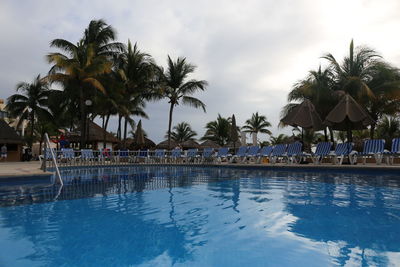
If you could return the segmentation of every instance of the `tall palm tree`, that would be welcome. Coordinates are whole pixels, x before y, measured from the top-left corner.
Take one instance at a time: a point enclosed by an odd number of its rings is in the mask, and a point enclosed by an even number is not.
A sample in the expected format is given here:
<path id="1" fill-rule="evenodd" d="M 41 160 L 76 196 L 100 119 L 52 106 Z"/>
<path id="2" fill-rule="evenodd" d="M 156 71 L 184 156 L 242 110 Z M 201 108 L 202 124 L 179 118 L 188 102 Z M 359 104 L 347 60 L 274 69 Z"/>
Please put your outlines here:
<path id="1" fill-rule="evenodd" d="M 334 82 L 332 73 L 330 69 L 322 69 L 319 66 L 318 70 L 310 70 L 306 78 L 295 83 L 291 91 L 289 92 L 288 97 L 289 104 L 284 107 L 281 114 L 282 118 L 285 117 L 290 110 L 300 104 L 296 102 L 301 102 L 308 98 L 315 107 L 322 120 L 324 119 L 334 107 L 337 102 L 337 96 L 333 90 Z M 328 139 L 326 129 L 324 129 L 325 141 L 329 140 Z M 332 129 L 328 129 L 330 130 L 331 141 L 333 142 L 333 134 Z"/>
<path id="2" fill-rule="evenodd" d="M 140 51 L 136 43 L 135 43 L 133 47 L 129 39 L 128 41 L 128 45 L 118 57 L 117 62 L 116 70 L 118 77 L 124 85 L 124 91 L 122 100 L 119 104 L 122 109 L 122 114 L 125 120 L 124 129 L 124 141 L 126 137 L 128 123 L 131 119 L 130 116 L 138 116 L 148 118 L 147 114 L 144 112 L 145 104 L 145 100 L 150 100 L 155 98 L 158 96 L 152 88 L 154 80 L 154 73 L 155 75 L 153 60 L 149 55 Z"/>
<path id="3" fill-rule="evenodd" d="M 15 94 L 9 97 L 8 100 L 7 109 L 13 116 L 18 117 L 20 122 L 26 119 L 30 120 L 30 125 L 31 129 L 30 132 L 29 147 L 32 148 L 32 144 L 34 137 L 35 122 L 38 118 L 38 116 L 44 116 L 49 114 L 47 107 L 48 103 L 48 98 L 51 92 L 49 88 L 48 83 L 38 75 L 32 83 L 21 82 L 17 84 L 16 90 L 21 92 L 21 94 Z"/>
<path id="4" fill-rule="evenodd" d="M 251 118 L 247 120 L 246 119 L 245 125 L 241 128 L 246 132 L 252 133 L 253 135 L 253 145 L 256 145 L 257 141 L 257 137 L 258 133 L 264 133 L 270 135 L 271 135 L 271 131 L 267 127 L 271 127 L 271 123 L 267 120 L 267 117 L 263 115 L 259 115 L 258 111 L 257 113 L 253 113 Z"/>
<path id="5" fill-rule="evenodd" d="M 204 91 L 207 85 L 207 82 L 203 80 L 194 80 L 196 79 L 187 80 L 189 75 L 195 71 L 195 66 L 186 62 L 186 58 L 178 58 L 175 62 L 168 55 L 168 67 L 165 72 L 161 67 L 157 67 L 161 88 L 161 97 L 166 98 L 169 100 L 170 107 L 169 112 L 168 135 L 168 145 L 170 148 L 172 118 L 174 107 L 180 104 L 191 106 L 195 108 L 201 108 L 206 113 L 206 105 L 200 100 L 191 96 L 199 90 Z"/>
<path id="6" fill-rule="evenodd" d="M 115 31 L 101 20 L 90 22 L 88 27 L 85 31 L 83 38 L 76 44 L 63 39 L 56 39 L 51 42 L 49 46 L 61 49 L 65 54 L 57 52 L 48 54 L 47 56 L 49 63 L 54 64 L 49 73 L 48 78 L 50 82 L 57 82 L 63 85 L 65 90 L 72 99 L 74 99 L 73 103 L 79 108 L 80 114 L 81 142 L 81 147 L 85 146 L 86 136 L 86 125 L 87 109 L 85 105 L 85 100 L 90 99 L 93 94 L 93 90 L 97 90 L 104 93 L 105 89 L 100 80 L 100 76 L 110 72 L 112 67 L 111 56 L 121 49 L 121 44 L 112 42 L 115 38 Z"/>
<path id="7" fill-rule="evenodd" d="M 399 70 L 391 66 L 383 61 L 380 55 L 373 50 L 367 47 L 355 47 L 352 39 L 349 49 L 349 55 L 345 57 L 340 64 L 331 53 L 322 57 L 329 62 L 334 75 L 335 84 L 333 89 L 343 91 L 349 94 L 368 111 L 372 118 L 377 121 L 385 114 L 392 115 L 399 111 L 400 89 L 400 74 Z M 376 124 L 371 124 L 370 137 L 373 138 Z"/>
<path id="8" fill-rule="evenodd" d="M 384 116 L 377 126 L 377 132 L 378 138 L 379 138 L 385 139 L 385 141 L 387 149 L 391 148 L 392 139 L 400 136 L 400 121 L 398 117 L 392 116 Z"/>
<path id="9" fill-rule="evenodd" d="M 194 138 L 197 134 L 191 127 L 187 122 L 180 122 L 182 123 L 178 123 L 177 125 L 173 127 L 173 131 L 171 133 L 171 139 L 176 142 L 179 143 L 180 143 L 191 140 L 195 140 L 195 138 Z M 168 133 L 167 131 L 166 138 L 168 137 Z"/>
<path id="10" fill-rule="evenodd" d="M 213 141 L 222 146 L 226 145 L 228 142 L 230 138 L 231 124 L 231 118 L 225 118 L 218 114 L 218 116 L 216 120 L 215 121 L 211 121 L 207 123 L 205 128 L 207 129 L 205 135 L 200 139 L 205 140 L 209 140 Z"/>

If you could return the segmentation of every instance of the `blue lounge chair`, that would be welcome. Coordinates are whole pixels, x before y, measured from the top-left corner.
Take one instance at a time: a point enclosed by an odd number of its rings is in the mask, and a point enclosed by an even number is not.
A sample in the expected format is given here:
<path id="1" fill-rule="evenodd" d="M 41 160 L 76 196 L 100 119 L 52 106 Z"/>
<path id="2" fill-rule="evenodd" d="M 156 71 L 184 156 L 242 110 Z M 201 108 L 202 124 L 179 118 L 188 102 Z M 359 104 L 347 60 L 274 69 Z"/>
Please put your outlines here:
<path id="1" fill-rule="evenodd" d="M 256 159 L 260 150 L 260 147 L 258 146 L 250 146 L 248 150 L 245 157 L 245 162 L 246 160 L 249 164 L 251 161 L 251 160 L 255 160 L 253 161 L 256 162 Z"/>
<path id="2" fill-rule="evenodd" d="M 118 151 L 118 162 L 123 161 L 124 161 L 128 162 L 129 160 L 129 150 L 125 149 L 122 149 Z"/>
<path id="3" fill-rule="evenodd" d="M 338 145 L 337 143 L 335 150 L 332 155 L 332 163 L 341 165 L 343 163 L 343 159 L 348 156 L 350 164 L 355 164 L 357 160 L 356 153 L 357 152 L 353 151 L 353 144 L 351 143 L 339 143 Z"/>
<path id="4" fill-rule="evenodd" d="M 203 162 L 208 161 L 211 162 L 212 161 L 212 157 L 214 152 L 214 149 L 212 148 L 204 148 L 203 151 L 201 158 L 201 163 L 205 163 Z"/>
<path id="5" fill-rule="evenodd" d="M 182 150 L 177 148 L 171 151 L 170 161 L 176 163 L 182 158 Z"/>
<path id="6" fill-rule="evenodd" d="M 235 161 L 235 162 L 237 161 L 244 162 L 246 158 L 246 155 L 248 148 L 247 146 L 240 146 L 236 154 L 231 157 L 230 162 L 231 163 Z"/>
<path id="7" fill-rule="evenodd" d="M 302 148 L 303 144 L 299 142 L 295 142 L 288 145 L 286 155 L 288 164 L 294 163 L 298 163 L 300 161 L 301 157 L 305 155 L 302 151 Z"/>
<path id="8" fill-rule="evenodd" d="M 329 156 L 331 150 L 332 144 L 331 142 L 321 142 L 317 144 L 317 146 L 315 152 L 311 154 L 311 158 L 314 164 L 320 164 L 324 158 Z"/>
<path id="9" fill-rule="evenodd" d="M 84 162 L 91 162 L 95 160 L 96 159 L 95 157 L 92 149 L 81 149 L 81 160 Z"/>
<path id="10" fill-rule="evenodd" d="M 262 158 L 266 157 L 269 158 L 270 158 L 272 152 L 274 147 L 272 146 L 266 146 L 262 147 L 260 151 L 258 156 L 257 163 L 261 163 L 262 162 Z"/>
<path id="11" fill-rule="evenodd" d="M 189 162 L 195 163 L 198 157 L 198 149 L 188 149 L 186 154 L 185 159 L 186 163 L 191 163 Z"/>
<path id="12" fill-rule="evenodd" d="M 139 163 L 142 161 L 145 163 L 148 163 L 149 161 L 149 153 L 147 149 L 141 149 L 143 150 L 139 150 L 137 155 L 134 158 L 134 162 Z"/>
<path id="13" fill-rule="evenodd" d="M 274 147 L 272 152 L 270 156 L 271 163 L 274 164 L 276 163 L 279 158 L 283 159 L 286 155 L 287 144 L 279 144 Z"/>
<path id="14" fill-rule="evenodd" d="M 384 156 L 386 157 L 386 163 L 392 165 L 394 164 L 394 158 L 396 157 L 400 157 L 400 138 L 394 138 L 392 141 L 391 151 L 384 152 Z"/>
<path id="15" fill-rule="evenodd" d="M 75 153 L 73 149 L 71 148 L 62 148 L 61 151 L 61 161 L 68 162 L 75 162 Z"/>
<path id="16" fill-rule="evenodd" d="M 227 159 L 229 156 L 229 148 L 225 147 L 221 147 L 223 148 L 219 148 L 218 152 L 215 158 L 215 162 L 220 163 L 221 163 L 223 159 Z"/>
<path id="17" fill-rule="evenodd" d="M 165 163 L 166 158 L 165 151 L 164 149 L 156 149 L 154 153 L 154 157 L 152 158 L 152 162 L 157 163 Z"/>
<path id="18" fill-rule="evenodd" d="M 381 139 L 374 139 L 370 140 L 366 140 L 364 141 L 363 152 L 356 155 L 358 155 L 362 157 L 362 163 L 366 165 L 366 159 L 369 158 L 374 158 L 377 165 L 381 164 L 383 157 L 384 150 L 385 140 Z"/>

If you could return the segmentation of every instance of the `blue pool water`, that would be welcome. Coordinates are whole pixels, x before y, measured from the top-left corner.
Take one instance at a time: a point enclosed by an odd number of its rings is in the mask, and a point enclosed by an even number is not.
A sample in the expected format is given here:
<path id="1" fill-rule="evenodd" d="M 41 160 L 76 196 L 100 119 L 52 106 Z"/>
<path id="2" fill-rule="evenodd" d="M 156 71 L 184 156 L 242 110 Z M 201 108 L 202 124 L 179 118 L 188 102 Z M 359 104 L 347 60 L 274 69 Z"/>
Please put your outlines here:
<path id="1" fill-rule="evenodd" d="M 0 266 L 344 266 L 400 266 L 400 178 L 395 173 L 363 172 L 337 172 L 293 171 L 231 168 L 168 166 L 71 169 L 62 171 L 68 182 L 62 189 L 47 183 L 26 185 L 9 183 L 0 185 Z"/>

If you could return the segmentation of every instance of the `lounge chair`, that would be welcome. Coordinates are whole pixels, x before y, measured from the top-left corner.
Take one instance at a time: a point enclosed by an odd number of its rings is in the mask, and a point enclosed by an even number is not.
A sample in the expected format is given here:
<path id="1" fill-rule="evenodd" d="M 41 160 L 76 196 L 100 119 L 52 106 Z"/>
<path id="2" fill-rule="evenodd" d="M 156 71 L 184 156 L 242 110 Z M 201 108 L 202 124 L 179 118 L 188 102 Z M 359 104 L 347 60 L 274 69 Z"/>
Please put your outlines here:
<path id="1" fill-rule="evenodd" d="M 353 151 L 353 144 L 351 143 L 338 143 L 336 147 L 334 152 L 332 154 L 331 152 L 332 162 L 333 164 L 337 164 L 341 165 L 342 164 L 345 157 L 348 157 L 349 159 L 349 163 L 353 165 L 354 164 L 357 162 L 357 158 L 356 156 L 357 152 Z"/>
<path id="2" fill-rule="evenodd" d="M 250 146 L 246 154 L 244 161 L 250 163 L 252 159 L 255 163 L 256 161 L 256 159 L 260 150 L 260 147 L 258 146 Z"/>
<path id="3" fill-rule="evenodd" d="M 73 149 L 71 148 L 62 148 L 61 151 L 61 162 L 70 163 L 75 162 L 75 153 Z"/>
<path id="4" fill-rule="evenodd" d="M 184 159 L 186 163 L 191 163 L 189 162 L 195 163 L 198 157 L 198 149 L 188 149 L 186 154 L 184 158 Z"/>
<path id="5" fill-rule="evenodd" d="M 141 163 L 141 162 L 145 163 L 149 163 L 149 153 L 148 149 L 141 149 L 143 150 L 139 150 L 137 154 L 133 159 L 134 162 L 137 163 Z"/>
<path id="6" fill-rule="evenodd" d="M 314 164 L 320 164 L 324 158 L 329 156 L 331 150 L 332 144 L 331 142 L 321 142 L 317 144 L 317 146 L 315 152 L 311 154 L 311 158 Z"/>
<path id="7" fill-rule="evenodd" d="M 357 156 L 361 156 L 362 158 L 362 162 L 365 166 L 366 162 L 366 158 L 374 158 L 377 165 L 381 164 L 383 157 L 384 150 L 385 140 L 381 139 L 372 139 L 370 140 L 366 140 L 364 141 L 363 152 L 357 154 Z"/>
<path id="8" fill-rule="evenodd" d="M 392 141 L 391 151 L 388 151 L 384 152 L 384 155 L 386 159 L 386 163 L 392 165 L 394 164 L 394 158 L 396 157 L 400 157 L 400 138 L 394 138 Z"/>
<path id="9" fill-rule="evenodd" d="M 171 152 L 170 161 L 176 163 L 178 163 L 182 157 L 182 150 L 177 148 L 178 149 L 173 149 Z"/>
<path id="10" fill-rule="evenodd" d="M 165 150 L 163 149 L 157 149 L 156 151 L 155 149 L 154 155 L 151 159 L 153 163 L 165 163 L 166 159 Z"/>
<path id="11" fill-rule="evenodd" d="M 95 161 L 96 158 L 95 157 L 92 149 L 81 149 L 81 161 L 84 162 L 90 162 L 88 163 Z"/>
<path id="12" fill-rule="evenodd" d="M 118 151 L 118 162 L 128 162 L 130 161 L 129 154 L 129 150 L 125 149 L 122 149 Z"/>
<path id="13" fill-rule="evenodd" d="M 205 163 L 203 162 L 208 161 L 211 162 L 212 161 L 212 157 L 214 152 L 214 149 L 212 148 L 204 148 L 203 151 L 201 158 L 201 163 Z"/>
<path id="14" fill-rule="evenodd" d="M 258 155 L 257 163 L 261 163 L 263 158 L 265 157 L 269 159 L 273 150 L 274 147 L 272 146 L 265 146 L 263 147 L 262 147 Z"/>
<path id="15" fill-rule="evenodd" d="M 246 157 L 246 155 L 248 148 L 247 146 L 241 146 L 236 153 L 236 154 L 231 157 L 230 162 L 230 163 L 238 161 L 243 162 L 245 161 Z"/>
<path id="16" fill-rule="evenodd" d="M 301 158 L 305 156 L 306 155 L 302 152 L 302 148 L 303 144 L 300 142 L 295 142 L 288 145 L 286 154 L 287 162 L 288 164 L 300 162 Z"/>
<path id="17" fill-rule="evenodd" d="M 217 163 L 221 163 L 222 161 L 222 160 L 226 159 L 230 156 L 229 153 L 229 148 L 225 147 L 221 147 L 223 148 L 219 148 L 217 155 L 215 157 L 214 161 Z"/>
<path id="18" fill-rule="evenodd" d="M 270 156 L 271 163 L 274 164 L 278 161 L 279 158 L 284 159 L 282 158 L 286 157 L 286 153 L 287 145 L 285 144 L 279 144 L 274 147 L 272 152 Z"/>

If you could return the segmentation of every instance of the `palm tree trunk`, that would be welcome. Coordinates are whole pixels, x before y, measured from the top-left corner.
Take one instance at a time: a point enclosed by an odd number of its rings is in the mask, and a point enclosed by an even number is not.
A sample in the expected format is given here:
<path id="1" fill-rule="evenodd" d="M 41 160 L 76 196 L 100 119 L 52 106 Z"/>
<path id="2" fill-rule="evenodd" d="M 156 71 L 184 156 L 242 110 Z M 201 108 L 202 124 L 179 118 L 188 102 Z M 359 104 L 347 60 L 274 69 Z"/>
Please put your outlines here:
<path id="1" fill-rule="evenodd" d="M 370 139 L 374 139 L 374 135 L 376 124 L 374 123 L 375 124 L 371 124 L 370 131 Z"/>
<path id="2" fill-rule="evenodd" d="M 257 144 L 257 132 L 253 132 L 252 135 L 253 146 L 256 146 Z"/>
<path id="3" fill-rule="evenodd" d="M 328 129 L 324 128 L 324 134 L 325 142 L 329 141 L 328 140 L 327 130 Z"/>
<path id="4" fill-rule="evenodd" d="M 175 103 L 171 102 L 169 114 L 168 132 L 168 147 L 170 150 L 171 146 L 171 133 L 172 119 L 174 104 Z"/>
<path id="5" fill-rule="evenodd" d="M 110 116 L 110 114 L 108 114 L 103 128 L 104 129 L 103 136 L 103 147 L 105 150 L 106 146 L 106 133 L 109 120 Z"/>
<path id="6" fill-rule="evenodd" d="M 121 123 L 122 117 L 119 113 L 118 118 L 118 122 L 117 137 L 120 141 L 122 136 L 121 131 Z"/>
<path id="7" fill-rule="evenodd" d="M 30 149 L 32 150 L 33 141 L 34 131 L 34 119 L 35 119 L 34 115 L 34 111 L 32 109 L 31 116 L 31 134 L 29 144 Z"/>
<path id="8" fill-rule="evenodd" d="M 81 125 L 80 126 L 81 135 L 80 146 L 81 149 L 84 148 L 85 144 L 86 134 L 86 119 L 85 106 L 83 92 L 83 88 L 80 88 L 80 111 L 81 115 L 80 122 Z"/>
<path id="9" fill-rule="evenodd" d="M 124 150 L 126 147 L 124 146 L 126 146 L 127 130 L 128 124 L 128 120 L 125 116 L 124 127 L 124 133 L 123 146 Z"/>
<path id="10" fill-rule="evenodd" d="M 334 135 L 333 131 L 331 127 L 328 127 L 329 132 L 330 134 L 330 138 L 333 145 L 334 143 Z"/>

